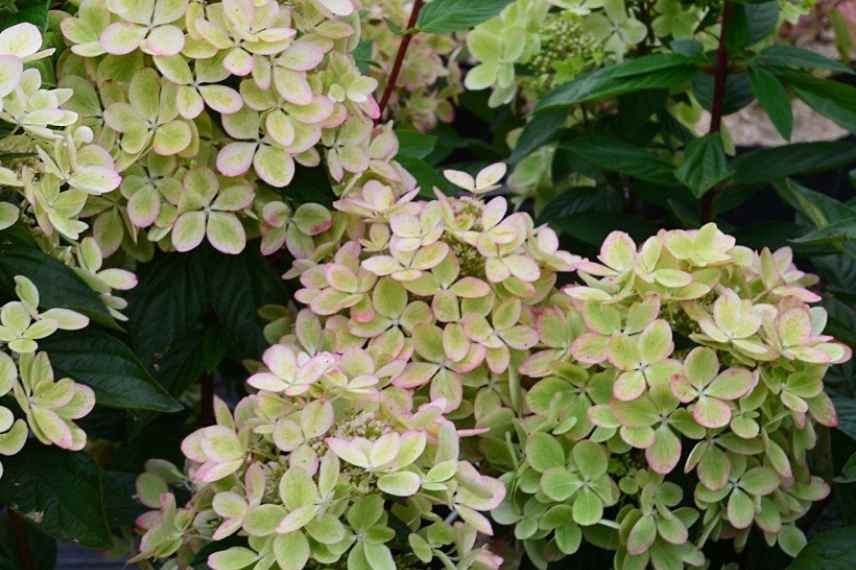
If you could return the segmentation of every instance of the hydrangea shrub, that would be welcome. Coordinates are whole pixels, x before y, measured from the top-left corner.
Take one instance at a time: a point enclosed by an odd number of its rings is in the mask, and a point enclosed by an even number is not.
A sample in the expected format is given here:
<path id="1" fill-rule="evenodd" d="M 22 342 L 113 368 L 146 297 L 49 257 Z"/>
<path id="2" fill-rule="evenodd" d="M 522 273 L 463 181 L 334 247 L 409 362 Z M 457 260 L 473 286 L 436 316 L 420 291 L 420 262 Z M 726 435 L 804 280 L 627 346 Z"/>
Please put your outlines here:
<path id="1" fill-rule="evenodd" d="M 806 8 L 802 3 L 770 8 L 662 1 L 492 0 L 483 4 L 453 0 L 82 0 L 58 4 L 38 26 L 25 21 L 0 29 L 0 456 L 0 496 L 12 534 L 38 533 L 124 554 L 143 568 L 241 570 L 440 568 L 475 570 L 575 564 L 596 549 L 618 570 L 705 568 L 747 550 L 752 536 L 794 558 L 806 547 L 805 516 L 831 494 L 831 475 L 812 450 L 830 455 L 829 430 L 839 424 L 827 373 L 853 356 L 834 295 L 843 289 L 822 257 L 811 257 L 814 268 L 837 283 L 830 288 L 794 265 L 794 256 L 836 248 L 848 255 L 851 207 L 781 177 L 844 164 L 853 157 L 847 144 L 791 145 L 783 155 L 727 159 L 731 144 L 721 122 L 729 82 L 748 85 L 783 136 L 792 128 L 769 94 L 778 83 L 852 131 L 852 88 L 809 75 L 805 67 L 847 73 L 843 64 L 794 48 L 758 46 L 757 10 L 765 10 L 765 37 Z M 719 194 L 767 182 L 817 228 L 788 246 L 752 249 L 737 242 L 735 224 L 709 222 L 735 206 Z M 667 204 L 672 214 L 652 232 L 626 221 L 641 199 Z M 479 138 L 449 126 L 472 115 L 497 131 Z M 702 107 L 713 114 L 706 136 L 691 131 Z M 19 551 L 11 567 L 33 562 Z M 152 425 L 163 430 L 150 449 Z"/>

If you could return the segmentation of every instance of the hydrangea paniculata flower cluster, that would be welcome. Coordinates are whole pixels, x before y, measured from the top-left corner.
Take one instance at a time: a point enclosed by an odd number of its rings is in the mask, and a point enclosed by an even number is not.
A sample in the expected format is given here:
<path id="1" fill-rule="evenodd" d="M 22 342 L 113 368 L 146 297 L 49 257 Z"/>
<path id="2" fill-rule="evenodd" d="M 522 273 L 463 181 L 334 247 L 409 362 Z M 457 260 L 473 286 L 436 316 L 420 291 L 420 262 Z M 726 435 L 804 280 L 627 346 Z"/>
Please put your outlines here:
<path id="1" fill-rule="evenodd" d="M 698 230 L 664 230 L 638 247 L 626 233 L 611 233 L 595 262 L 560 251 L 556 234 L 521 212 L 512 213 L 504 196 L 487 198 L 505 175 L 505 166 L 497 163 L 475 176 L 448 170 L 445 176 L 465 192 L 427 201 L 372 180 L 339 199 L 332 213 L 316 205 L 277 238 L 293 252 L 306 252 L 286 277 L 299 279 L 298 306 L 264 309 L 274 319 L 265 331 L 271 345 L 246 381 L 250 392 L 232 412 L 218 400 L 216 425 L 197 430 L 184 441 L 185 470 L 156 461 L 139 480 L 139 497 L 153 509 L 138 520 L 144 534 L 140 558 L 166 559 L 179 568 L 205 545 L 238 534 L 247 544 L 213 551 L 207 562 L 214 569 L 333 567 L 380 570 L 424 565 L 436 558 L 449 568 L 498 568 L 501 562 L 486 539 L 508 525 L 537 567 L 575 553 L 584 539 L 617 551 L 616 568 L 701 566 L 706 541 L 733 539 L 739 548 L 754 526 L 772 543 L 795 555 L 805 541 L 794 522 L 830 491 L 825 481 L 809 473 L 805 456 L 815 443 L 815 425 L 836 425 L 835 411 L 821 383 L 828 366 L 850 359 L 850 350 L 823 333 L 825 314 L 810 287 L 816 280 L 793 267 L 790 250 L 752 252 L 710 224 Z M 559 287 L 558 276 L 575 272 L 581 282 Z M 192 497 L 184 506 L 175 502 L 178 491 Z"/>

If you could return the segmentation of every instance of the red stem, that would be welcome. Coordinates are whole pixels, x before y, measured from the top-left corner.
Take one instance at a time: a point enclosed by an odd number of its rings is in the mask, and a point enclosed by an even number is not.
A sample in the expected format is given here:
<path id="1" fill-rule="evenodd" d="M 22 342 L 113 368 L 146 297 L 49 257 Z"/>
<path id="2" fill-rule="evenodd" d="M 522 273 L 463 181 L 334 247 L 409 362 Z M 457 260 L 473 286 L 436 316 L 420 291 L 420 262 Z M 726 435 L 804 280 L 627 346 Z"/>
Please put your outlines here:
<path id="1" fill-rule="evenodd" d="M 216 423 L 214 411 L 214 383 L 212 374 L 206 372 L 200 379 L 201 386 L 200 409 L 199 421 L 200 427 L 204 427 L 212 425 Z"/>
<path id="2" fill-rule="evenodd" d="M 420 12 L 424 4 L 424 0 L 415 0 L 407 25 L 407 30 L 400 43 L 387 84 L 382 95 L 379 105 L 379 114 L 376 123 L 380 123 L 396 85 L 401 71 L 406 53 L 414 34 L 412 31 L 416 24 Z"/>
<path id="3" fill-rule="evenodd" d="M 28 524 L 14 511 L 8 508 L 8 518 L 10 529 L 17 547 L 19 560 L 23 565 L 23 570 L 37 570 L 31 554 L 25 525 Z"/>
<path id="4" fill-rule="evenodd" d="M 729 0 L 725 0 L 723 6 L 720 35 L 717 51 L 717 59 L 714 77 L 714 91 L 711 109 L 711 118 L 708 133 L 718 133 L 721 129 L 728 68 L 727 27 L 731 17 L 733 6 Z M 713 220 L 715 213 L 714 205 L 719 193 L 719 188 L 714 187 L 704 195 L 702 203 L 702 222 L 708 222 Z"/>

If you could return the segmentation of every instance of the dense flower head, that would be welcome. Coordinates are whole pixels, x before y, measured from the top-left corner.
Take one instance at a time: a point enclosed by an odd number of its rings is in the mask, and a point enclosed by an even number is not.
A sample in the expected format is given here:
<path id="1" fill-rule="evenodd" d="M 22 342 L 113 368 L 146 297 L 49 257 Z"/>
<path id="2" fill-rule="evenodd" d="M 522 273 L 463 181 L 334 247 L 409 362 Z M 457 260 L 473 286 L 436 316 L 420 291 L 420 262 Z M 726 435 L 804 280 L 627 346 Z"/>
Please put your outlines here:
<path id="1" fill-rule="evenodd" d="M 211 568 L 264 568 L 294 551 L 298 568 L 340 564 L 348 568 L 408 567 L 408 558 L 450 560 L 460 568 L 496 568 L 500 560 L 475 538 L 510 524 L 537 566 L 575 553 L 584 539 L 612 545 L 623 567 L 642 567 L 666 557 L 692 567 L 702 563 L 705 541 L 737 537 L 738 544 L 754 526 L 793 555 L 804 541 L 794 522 L 830 489 L 808 470 L 804 455 L 815 443 L 814 425 L 836 425 L 835 412 L 821 385 L 827 366 L 850 359 L 850 350 L 822 332 L 825 316 L 810 288 L 817 279 L 794 268 L 790 250 L 752 252 L 710 223 L 698 230 L 664 230 L 639 246 L 621 231 L 609 235 L 595 261 L 560 251 L 556 233 L 521 212 L 509 212 L 505 197 L 490 197 L 507 170 L 498 163 L 473 176 L 456 170 L 444 173 L 462 192 L 421 201 L 414 194 L 372 180 L 342 197 L 331 212 L 316 205 L 301 214 L 272 201 L 265 216 L 279 246 L 304 255 L 286 277 L 298 279 L 297 307 L 265 308 L 269 346 L 247 380 L 249 393 L 232 412 L 218 400 L 217 423 L 194 432 L 182 444 L 187 461 L 181 480 L 193 497 L 179 509 L 165 478 L 140 478 L 160 491 L 141 490 L 152 510 L 139 521 L 145 533 L 141 557 L 186 560 L 204 544 L 238 534 L 248 542 L 211 554 Z M 557 288 L 557 273 L 576 273 L 579 282 Z"/>
<path id="2" fill-rule="evenodd" d="M 373 96 L 378 81 L 361 73 L 351 54 L 361 37 L 355 7 L 350 0 L 309 0 L 287 4 L 274 1 L 228 0 L 222 2 L 83 0 L 75 14 L 60 14 L 60 29 L 71 50 L 64 52 L 57 70 L 59 89 L 42 90 L 36 69 L 16 70 L 22 62 L 39 55 L 32 50 L 8 55 L 9 87 L 4 92 L 3 119 L 38 137 L 56 139 L 54 143 L 39 143 L 41 168 L 10 174 L 34 209 L 42 232 L 73 240 L 90 234 L 108 255 L 120 249 L 137 260 L 151 258 L 153 247 L 187 252 L 206 240 L 223 253 L 236 254 L 245 248 L 247 234 L 268 233 L 267 219 L 258 215 L 270 200 L 262 189 L 288 187 L 299 167 L 317 167 L 323 160 L 340 193 L 373 179 L 385 184 L 412 188 L 414 181 L 394 160 L 397 147 L 389 125 L 374 126 L 379 110 Z M 65 140 L 59 129 L 67 126 Z"/>

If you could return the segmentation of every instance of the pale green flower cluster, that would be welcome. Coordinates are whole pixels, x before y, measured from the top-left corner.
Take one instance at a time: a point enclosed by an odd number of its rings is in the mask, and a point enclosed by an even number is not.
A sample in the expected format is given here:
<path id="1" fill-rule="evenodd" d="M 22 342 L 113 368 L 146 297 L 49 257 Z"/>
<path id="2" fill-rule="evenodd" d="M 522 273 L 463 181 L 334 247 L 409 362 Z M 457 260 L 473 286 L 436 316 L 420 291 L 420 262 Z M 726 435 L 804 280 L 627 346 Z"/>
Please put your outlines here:
<path id="1" fill-rule="evenodd" d="M 371 179 L 412 188 L 413 178 L 392 160 L 398 145 L 387 135 L 389 127 L 373 125 L 379 111 L 373 96 L 378 81 L 361 73 L 351 55 L 360 40 L 359 16 L 351 0 L 301 0 L 293 2 L 230 0 L 214 3 L 183 0 L 82 0 L 76 13 L 61 15 L 60 28 L 71 49 L 64 53 L 57 72 L 69 113 L 78 117 L 87 134 L 83 143 L 97 145 L 101 153 L 86 152 L 86 166 L 99 166 L 101 178 L 75 186 L 75 165 L 59 164 L 57 177 L 82 194 L 73 207 L 50 208 L 59 198 L 47 197 L 46 224 L 73 240 L 89 227 L 105 255 L 120 250 L 142 261 L 150 258 L 155 245 L 165 250 L 190 251 L 206 241 L 223 253 L 238 254 L 261 229 L 259 214 L 265 203 L 265 187 L 284 188 L 292 182 L 297 167 L 317 167 L 323 159 L 340 192 Z M 85 149 L 76 152 L 78 163 Z"/>
<path id="2" fill-rule="evenodd" d="M 351 570 L 384 570 L 441 561 L 448 568 L 499 568 L 500 561 L 477 536 L 495 534 L 495 524 L 508 525 L 538 568 L 576 552 L 583 540 L 617 551 L 616 568 L 703 566 L 706 541 L 734 538 L 739 549 L 754 527 L 793 556 L 806 540 L 794 523 L 830 491 L 827 483 L 809 472 L 805 455 L 815 444 L 815 424 L 835 426 L 835 411 L 822 386 L 827 367 L 850 359 L 850 350 L 823 333 L 826 316 L 810 286 L 817 280 L 793 267 L 790 250 L 752 252 L 710 224 L 698 230 L 664 230 L 640 246 L 620 231 L 609 235 L 594 263 L 560 250 L 556 233 L 522 213 L 509 213 L 505 197 L 482 198 L 497 189 L 507 169 L 498 163 L 475 175 L 446 170 L 447 179 L 466 192 L 425 202 L 372 180 L 337 201 L 333 213 L 316 204 L 292 211 L 277 201 L 266 205 L 271 250 L 285 246 L 299 258 L 286 277 L 301 281 L 295 299 L 304 308 L 266 307 L 268 348 L 247 381 L 251 393 L 232 412 L 218 401 L 216 425 L 197 430 L 184 441 L 185 471 L 157 464 L 139 479 L 139 496 L 152 510 L 138 521 L 144 533 L 140 558 L 164 559 L 175 569 L 207 547 L 209 566 L 218 570 L 339 567 Z M 557 274 L 575 271 L 583 283 L 557 288 Z M 246 546 L 210 546 L 235 534 L 246 537 Z M 173 487 L 191 492 L 190 502 L 179 508 Z"/>
<path id="3" fill-rule="evenodd" d="M 18 224 L 28 229 L 43 250 L 64 262 L 98 293 L 113 316 L 121 320 L 125 301 L 111 293 L 116 289 L 130 289 L 136 284 L 136 277 L 128 271 L 115 268 L 102 268 L 102 250 L 94 238 L 88 237 L 75 243 L 89 226 L 80 220 L 89 199 L 109 192 L 118 187 L 120 180 L 110 154 L 95 143 L 93 130 L 78 123 L 78 114 L 66 107 L 73 94 L 69 88 L 47 89 L 43 87 L 41 72 L 28 64 L 51 54 L 53 50 L 42 50 L 42 34 L 32 24 L 22 23 L 0 31 L 0 121 L 6 122 L 12 131 L 0 143 L 3 150 L 13 154 L 0 169 L 0 186 L 3 192 L 0 204 L 0 231 Z M 80 330 L 88 325 L 88 317 L 68 309 L 52 308 L 42 312 L 39 291 L 28 277 L 21 275 L 14 278 L 16 299 L 5 303 L 0 310 L 0 397 L 10 396 L 18 406 L 15 411 L 0 405 L 0 455 L 12 456 L 23 448 L 30 434 L 42 444 L 78 451 L 86 446 L 86 433 L 74 423 L 94 409 L 95 397 L 93 390 L 68 378 L 56 379 L 48 353 L 39 350 L 39 342 L 59 330 Z M 23 415 L 22 419 L 14 417 L 18 409 Z M 60 245 L 61 237 L 72 245 Z"/>
<path id="4" fill-rule="evenodd" d="M 507 491 L 500 481 L 480 471 L 481 456 L 469 454 L 462 438 L 473 438 L 485 430 L 475 427 L 470 392 L 488 388 L 516 373 L 511 354 L 534 347 L 538 340 L 531 313 L 550 293 L 558 271 L 570 271 L 576 258 L 558 250 L 557 236 L 548 228 L 536 228 L 527 214 L 508 214 L 504 197 L 485 202 L 477 196 L 496 188 L 506 169 L 499 163 L 473 177 L 451 170 L 446 176 L 472 193 L 468 197 L 415 201 L 416 191 L 403 193 L 373 180 L 339 200 L 333 213 L 317 205 L 303 206 L 292 214 L 282 203 L 269 202 L 265 214 L 278 237 L 268 247 L 311 253 L 299 259 L 291 273 L 303 285 L 294 298 L 306 307 L 296 313 L 269 308 L 265 311 L 277 319 L 265 330 L 272 344 L 247 382 L 253 393 L 239 403 L 232 414 L 222 402 L 217 403 L 217 424 L 192 433 L 181 446 L 187 458 L 186 475 L 164 476 L 156 465 L 139 479 L 139 495 L 153 510 L 138 521 L 144 532 L 140 558 L 169 559 L 180 567 L 207 543 L 220 541 L 238 532 L 248 544 L 211 553 L 207 564 L 218 570 L 238 569 L 347 567 L 352 570 L 419 567 L 436 559 L 450 568 L 497 569 L 502 561 L 477 536 L 494 534 L 487 513 L 499 506 Z M 189 503 L 178 509 L 170 485 L 184 486 L 193 493 Z"/>
<path id="5" fill-rule="evenodd" d="M 495 107 L 510 103 L 522 86 L 525 100 L 535 100 L 554 87 L 571 80 L 581 73 L 601 66 L 606 61 L 622 61 L 625 55 L 647 42 L 657 45 L 660 40 L 694 38 L 707 8 L 683 3 L 678 0 L 659 0 L 654 4 L 650 31 L 641 19 L 639 3 L 622 0 L 515 0 L 497 16 L 479 25 L 467 35 L 467 48 L 478 64 L 466 74 L 465 85 L 470 90 L 493 89 L 488 103 Z"/>
<path id="6" fill-rule="evenodd" d="M 616 569 L 700 567 L 706 564 L 702 549 L 708 541 L 732 538 L 741 549 L 753 528 L 793 557 L 806 542 L 795 522 L 831 491 L 824 480 L 810 473 L 805 455 L 816 444 L 815 424 L 834 426 L 837 422 L 834 407 L 822 387 L 828 366 L 850 360 L 851 350 L 823 333 L 827 313 L 813 304 L 820 298 L 807 288 L 817 280 L 794 267 L 790 250 L 753 252 L 709 224 L 698 230 L 664 230 L 638 247 L 626 233 L 614 232 L 604 242 L 597 262 L 582 261 L 575 266 L 583 284 L 565 287 L 562 308 L 543 316 L 538 328 L 546 348 L 535 352 L 520 364 L 520 373 L 534 379 L 514 402 L 512 394 L 494 400 L 486 411 L 485 457 L 507 472 L 501 477 L 509 490 L 503 505 L 492 513 L 495 522 L 515 525 L 515 537 L 525 542 L 528 555 L 539 567 L 577 551 L 582 540 L 616 550 Z"/>
<path id="7" fill-rule="evenodd" d="M 445 35 L 420 32 L 412 37 L 396 86 L 389 104 L 399 125 L 409 124 L 421 131 L 430 131 L 440 122 L 449 123 L 455 118 L 455 99 L 464 91 L 459 57 L 464 45 L 463 37 L 458 35 Z M 413 5 L 413 0 L 374 0 L 363 3 L 362 39 L 371 43 L 371 66 L 368 72 L 379 80 L 381 88 L 385 87 L 397 52 L 402 39 L 399 32 L 405 30 Z"/>
<path id="8" fill-rule="evenodd" d="M 87 317 L 71 310 L 55 308 L 40 312 L 40 297 L 37 287 L 25 276 L 16 276 L 14 280 L 17 299 L 0 306 L 0 397 L 11 395 L 25 417 L 16 419 L 14 412 L 0 404 L 0 456 L 14 456 L 25 446 L 30 432 L 43 445 L 52 445 L 71 450 L 82 450 L 86 443 L 86 434 L 73 422 L 89 414 L 96 399 L 93 390 L 68 378 L 56 379 L 47 353 L 39 350 L 38 342 L 48 337 L 58 330 L 78 330 L 86 327 L 89 321 Z M 0 463 L 0 477 L 4 471 Z"/>

